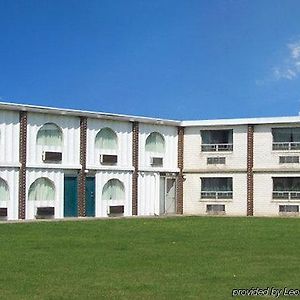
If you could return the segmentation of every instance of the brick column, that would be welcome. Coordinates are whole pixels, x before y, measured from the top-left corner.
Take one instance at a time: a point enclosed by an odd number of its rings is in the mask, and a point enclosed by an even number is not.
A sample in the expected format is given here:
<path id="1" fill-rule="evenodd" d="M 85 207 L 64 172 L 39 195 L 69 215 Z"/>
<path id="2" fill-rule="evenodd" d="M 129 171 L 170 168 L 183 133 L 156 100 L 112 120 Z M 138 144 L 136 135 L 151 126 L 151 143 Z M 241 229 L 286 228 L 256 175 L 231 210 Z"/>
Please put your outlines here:
<path id="1" fill-rule="evenodd" d="M 87 118 L 85 117 L 81 117 L 80 120 L 80 159 L 81 169 L 79 173 L 78 180 L 78 216 L 82 217 L 86 216 L 86 195 L 85 191 L 86 175 L 85 171 L 86 169 L 86 160 L 87 138 Z"/>
<path id="2" fill-rule="evenodd" d="M 132 162 L 134 169 L 132 176 L 132 215 L 137 215 L 138 213 L 138 170 L 139 150 L 139 123 L 137 122 L 133 122 L 132 125 Z"/>
<path id="3" fill-rule="evenodd" d="M 19 175 L 19 188 L 18 199 L 19 197 L 18 218 L 21 219 L 25 219 L 26 207 L 26 163 L 27 141 L 27 112 L 23 111 L 21 111 L 19 115 L 20 130 L 19 145 L 19 160 L 20 164 Z"/>
<path id="4" fill-rule="evenodd" d="M 254 137 L 253 139 L 254 133 L 254 126 L 252 125 L 248 125 L 247 136 L 247 216 L 253 216 L 253 161 L 253 157 Z"/>
<path id="5" fill-rule="evenodd" d="M 184 128 L 182 127 L 178 127 L 178 162 L 177 162 L 179 170 L 179 174 L 178 175 L 176 188 L 177 190 L 177 214 L 183 214 L 183 169 L 184 161 L 183 157 L 184 147 Z"/>

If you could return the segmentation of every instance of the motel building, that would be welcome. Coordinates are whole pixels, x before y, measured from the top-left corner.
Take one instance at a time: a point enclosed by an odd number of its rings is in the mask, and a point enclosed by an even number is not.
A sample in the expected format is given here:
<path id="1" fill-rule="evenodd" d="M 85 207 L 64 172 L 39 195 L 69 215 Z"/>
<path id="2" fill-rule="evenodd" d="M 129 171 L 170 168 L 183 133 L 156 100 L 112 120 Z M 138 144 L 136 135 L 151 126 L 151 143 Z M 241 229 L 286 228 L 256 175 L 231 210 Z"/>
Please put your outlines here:
<path id="1" fill-rule="evenodd" d="M 0 220 L 85 217 L 140 216 L 150 216 L 184 214 L 190 215 L 267 216 L 299 216 L 300 194 L 300 117 L 289 117 L 215 120 L 181 121 L 62 109 L 16 104 L 0 103 Z"/>

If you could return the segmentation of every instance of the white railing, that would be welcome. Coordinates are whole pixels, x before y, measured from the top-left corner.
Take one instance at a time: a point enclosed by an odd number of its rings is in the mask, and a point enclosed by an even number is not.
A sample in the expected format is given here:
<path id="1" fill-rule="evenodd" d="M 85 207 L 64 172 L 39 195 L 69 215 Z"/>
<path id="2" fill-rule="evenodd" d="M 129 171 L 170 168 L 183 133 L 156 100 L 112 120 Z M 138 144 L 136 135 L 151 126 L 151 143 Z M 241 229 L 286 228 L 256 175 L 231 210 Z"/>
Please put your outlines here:
<path id="1" fill-rule="evenodd" d="M 233 151 L 233 145 L 232 143 L 230 144 L 202 144 L 201 147 L 202 152 L 216 152 Z"/>
<path id="2" fill-rule="evenodd" d="M 219 192 L 213 191 L 204 191 L 202 192 L 201 193 L 201 198 L 204 199 L 232 199 L 233 195 L 233 192 L 231 191 L 217 191 Z"/>
<path id="3" fill-rule="evenodd" d="M 294 200 L 299 199 L 300 201 L 300 191 L 292 191 L 294 192 L 288 191 L 273 191 L 273 199 L 279 199 L 290 200 Z"/>
<path id="4" fill-rule="evenodd" d="M 300 150 L 300 142 L 274 142 L 273 145 L 273 150 L 287 150 L 285 151 L 292 150 Z"/>

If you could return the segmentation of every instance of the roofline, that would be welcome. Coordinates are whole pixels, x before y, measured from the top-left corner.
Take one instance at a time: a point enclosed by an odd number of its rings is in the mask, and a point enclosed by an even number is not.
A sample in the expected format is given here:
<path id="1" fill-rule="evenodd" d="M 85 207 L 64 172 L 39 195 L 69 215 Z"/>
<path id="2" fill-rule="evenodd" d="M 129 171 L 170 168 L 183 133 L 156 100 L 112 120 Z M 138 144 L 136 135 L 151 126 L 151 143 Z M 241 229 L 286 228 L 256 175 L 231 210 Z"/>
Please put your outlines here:
<path id="1" fill-rule="evenodd" d="M 83 116 L 96 119 L 110 120 L 128 122 L 137 122 L 149 124 L 175 126 L 190 127 L 213 126 L 229 126 L 248 125 L 271 124 L 299 123 L 300 126 L 300 116 L 271 117 L 228 119 L 204 120 L 188 120 L 182 121 L 148 117 L 109 113 L 90 111 L 59 108 L 15 103 L 5 102 L 0 102 L 0 109 L 15 111 L 23 111 L 39 113 L 44 113 L 60 115 L 65 115 L 82 117 Z"/>
<path id="2" fill-rule="evenodd" d="M 300 126 L 300 116 L 288 116 L 286 117 L 275 117 L 251 118 L 229 119 L 206 120 L 195 120 L 183 121 L 181 122 L 181 126 L 186 127 L 191 127 L 212 126 L 227 126 L 248 125 L 271 124 L 278 124 L 295 123 L 299 123 Z"/>
<path id="3" fill-rule="evenodd" d="M 136 122 L 152 124 L 161 125 L 167 125 L 180 126 L 181 122 L 176 120 L 171 120 L 158 118 L 154 118 L 141 116 L 126 115 L 122 114 L 109 113 L 90 111 L 71 109 L 58 108 L 34 105 L 22 104 L 6 102 L 0 102 L 0 109 L 3 109 L 17 111 L 23 111 L 39 113 L 44 113 L 62 115 L 76 116 L 81 117 L 83 116 L 91 118 L 109 120 L 115 120 L 127 122 Z"/>

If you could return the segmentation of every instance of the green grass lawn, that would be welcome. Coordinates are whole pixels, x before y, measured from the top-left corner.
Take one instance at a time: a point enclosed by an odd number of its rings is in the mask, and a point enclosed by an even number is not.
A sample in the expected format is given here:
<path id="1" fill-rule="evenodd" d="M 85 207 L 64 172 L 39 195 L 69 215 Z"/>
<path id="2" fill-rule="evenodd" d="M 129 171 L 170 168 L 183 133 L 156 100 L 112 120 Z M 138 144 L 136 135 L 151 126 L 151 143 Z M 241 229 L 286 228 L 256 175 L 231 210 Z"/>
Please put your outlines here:
<path id="1" fill-rule="evenodd" d="M 0 276 L 1 282 L 0 299 L 179 299 L 231 299 L 232 288 L 270 287 L 279 287 L 300 288 L 300 220 L 295 218 L 239 218 L 205 217 L 175 217 L 173 218 L 123 219 L 53 222 L 40 222 L 16 224 L 0 224 L 0 263 L 1 267 Z M 232 299 L 246 299 L 236 297 Z"/>

